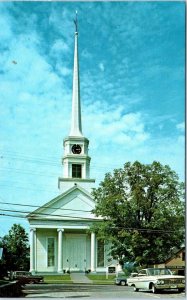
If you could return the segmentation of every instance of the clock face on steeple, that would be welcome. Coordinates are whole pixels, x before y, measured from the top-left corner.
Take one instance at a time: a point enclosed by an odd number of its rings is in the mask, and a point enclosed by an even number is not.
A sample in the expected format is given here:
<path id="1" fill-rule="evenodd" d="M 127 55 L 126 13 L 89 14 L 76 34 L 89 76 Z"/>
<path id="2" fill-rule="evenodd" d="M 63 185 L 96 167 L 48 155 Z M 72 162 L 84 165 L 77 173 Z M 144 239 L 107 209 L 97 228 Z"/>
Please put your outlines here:
<path id="1" fill-rule="evenodd" d="M 81 150 L 81 146 L 77 144 L 75 144 L 72 146 L 72 150 L 73 154 L 80 154 L 82 149 Z"/>

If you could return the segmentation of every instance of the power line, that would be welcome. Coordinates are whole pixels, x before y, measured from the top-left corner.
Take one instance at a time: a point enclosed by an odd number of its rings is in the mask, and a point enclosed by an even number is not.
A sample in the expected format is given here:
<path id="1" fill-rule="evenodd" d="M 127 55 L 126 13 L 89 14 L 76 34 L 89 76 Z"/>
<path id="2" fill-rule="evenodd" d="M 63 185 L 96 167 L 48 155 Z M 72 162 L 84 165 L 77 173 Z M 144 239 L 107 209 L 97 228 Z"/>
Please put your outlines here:
<path id="1" fill-rule="evenodd" d="M 20 218 L 24 218 L 24 219 L 27 217 L 20 215 L 16 215 L 8 214 L 0 213 L 1 216 L 10 217 Z"/>
<path id="2" fill-rule="evenodd" d="M 1 212 L 0 215 L 7 216 L 17 217 L 21 217 L 26 218 L 26 216 L 20 215 L 21 214 L 31 214 L 31 218 L 32 217 L 51 216 L 56 217 L 76 219 L 96 221 L 101 221 L 101 220 L 93 218 L 88 217 L 84 218 L 79 216 L 65 215 L 54 214 L 52 215 L 48 213 L 39 213 L 34 212 L 26 211 L 15 210 L 1 209 L 1 211 L 5 211 L 6 213 L 3 214 Z M 142 228 L 133 228 L 123 227 L 117 226 L 119 227 L 113 226 L 110 227 L 114 229 L 133 231 L 158 233 L 167 232 L 165 233 L 175 232 L 179 230 L 183 230 L 185 229 L 167 230 L 156 229 Z M 31 207 L 39 207 L 34 205 L 13 204 L 13 205 L 17 205 Z M 73 211 L 92 212 L 90 211 L 78 210 L 67 209 L 65 209 L 69 211 Z M 10 204 L 12 203 L 6 202 L 0 202 L 2 204 Z M 7 213 L 8 212 L 14 213 L 14 215 L 12 214 L 7 214 Z M 15 213 L 21 213 L 19 215 L 15 215 Z M 50 208 L 52 209 L 61 209 L 59 208 Z M 48 208 L 50 207 L 47 206 L 42 206 Z M 107 222 L 106 218 L 104 221 Z"/>
<path id="3" fill-rule="evenodd" d="M 175 232 L 180 230 L 184 230 L 184 229 L 168 230 L 153 229 L 137 228 L 129 228 L 117 227 L 118 229 L 122 228 L 120 229 L 130 230 L 128 231 L 132 231 L 136 232 L 134 231 L 144 232 L 159 233 L 165 232 L 166 233 Z"/>
<path id="4" fill-rule="evenodd" d="M 170 233 L 172 234 L 179 231 L 179 230 L 181 231 L 185 230 L 185 228 L 181 229 L 171 230 L 166 230 L 162 229 L 164 230 L 154 229 L 142 229 L 136 228 L 120 227 L 112 227 L 110 228 L 117 229 L 123 229 L 125 231 L 132 231 L 133 233 L 135 232 L 139 232 L 156 233 L 161 233 L 165 234 L 166 233 L 170 234 Z M 22 218 L 26 219 L 26 217 L 22 215 L 17 214 L 16 216 L 16 214 L 14 215 L 6 213 L 7 214 L 3 213 L 0 213 L 1 216 L 9 217 Z M 96 219 L 91 219 L 87 218 L 88 221 L 88 219 L 93 221 L 94 220 Z M 101 220 L 96 220 L 99 221 Z M 80 217 L 79 219 L 81 219 Z M 84 220 L 83 218 L 82 220 Z"/>
<path id="5" fill-rule="evenodd" d="M 12 171 L 13 169 L 14 173 L 19 173 L 31 175 L 43 176 L 48 177 L 55 177 L 58 175 L 55 173 L 50 173 L 52 172 L 45 174 L 47 173 L 42 172 L 38 173 L 39 172 L 34 172 L 30 170 L 21 169 L 8 167 L 1 167 L 1 170 L 5 170 Z"/>
<path id="6" fill-rule="evenodd" d="M 65 215 L 53 214 L 52 215 L 48 213 L 44 213 L 40 212 L 42 213 L 37 212 L 39 213 L 28 211 L 13 210 L 5 209 L 0 209 L 0 211 L 10 212 L 14 213 L 29 214 L 30 214 L 32 218 L 40 216 L 48 216 L 57 217 L 74 219 L 89 220 L 98 220 L 98 219 L 86 217 L 85 218 L 83 217 L 69 215 Z"/>
<path id="7" fill-rule="evenodd" d="M 26 190 L 37 191 L 44 191 L 51 192 L 55 191 L 55 188 L 48 189 L 44 188 L 33 188 L 29 187 L 17 186 L 15 185 L 11 187 L 11 188 L 15 190 L 16 189 Z M 10 184 L 0 184 L 1 187 L 8 187 L 10 188 Z"/>
<path id="8" fill-rule="evenodd" d="M 51 188 L 51 190 L 44 188 L 46 189 L 42 188 L 44 189 L 40 188 L 34 188 L 19 186 L 13 186 L 11 187 L 15 189 L 13 190 L 18 189 L 24 190 L 37 191 L 45 191 L 52 192 L 53 191 Z M 1 187 L 10 187 L 10 185 L 8 184 L 6 185 L 4 184 L 5 185 L 1 184 L 3 185 L 0 184 Z"/>
<path id="9" fill-rule="evenodd" d="M 33 172 L 33 170 L 27 170 L 19 168 L 20 169 L 16 168 L 6 167 L 1 167 L 0 169 L 2 170 L 9 171 L 13 171 L 15 173 L 27 174 L 33 176 L 31 175 L 38 176 L 49 177 L 53 178 L 56 177 L 60 177 L 59 170 L 58 166 L 57 168 L 57 172 L 56 173 L 52 173 L 47 170 L 47 174 L 46 171 L 38 173 L 39 172 Z M 104 175 L 102 170 L 99 170 L 99 167 L 95 172 L 96 173 L 102 173 Z M 91 169 L 93 170 L 92 172 L 93 174 L 94 168 Z M 3 176 L 3 174 L 0 175 Z"/>
<path id="10" fill-rule="evenodd" d="M 16 206 L 31 207 L 40 208 L 41 206 L 25 204 L 14 203 L 6 202 L 0 202 L 0 204 L 12 205 Z M 73 209 L 68 209 L 57 207 L 52 207 L 52 208 L 48 206 L 44 206 L 46 205 L 42 206 L 42 208 L 58 209 L 63 210 L 73 211 L 86 212 L 92 212 L 90 211 L 85 210 Z"/>
<path id="11" fill-rule="evenodd" d="M 17 168 L 5 167 L 6 166 L 0 168 L 6 170 L 11 170 L 15 171 L 19 173 L 19 172 L 24 173 L 32 173 L 37 175 L 41 175 L 41 176 L 45 173 L 43 172 L 38 173 L 36 172 L 32 172 L 31 170 L 27 171 L 25 169 L 21 168 L 19 169 Z M 97 172 L 104 172 L 102 171 L 106 169 L 107 166 L 107 169 L 109 165 L 107 163 L 105 168 L 104 166 L 103 168 L 99 165 L 94 165 L 96 164 L 92 165 L 91 165 L 93 170 L 96 169 L 97 169 Z M 62 165 L 57 165 L 55 166 L 58 171 L 61 166 L 62 168 Z M 54 174 L 55 177 L 56 173 L 51 173 L 49 174 Z M 46 172 L 45 175 L 46 177 Z"/>
<path id="12" fill-rule="evenodd" d="M 16 160 L 21 160 L 30 162 L 35 163 L 47 164 L 55 166 L 58 166 L 57 162 L 61 162 L 61 158 L 60 160 L 56 160 L 55 157 L 51 157 L 50 159 L 45 159 L 35 156 L 30 156 L 22 154 L 14 154 L 14 152 L 6 151 L 6 154 L 1 153 L 0 159 L 9 158 Z M 104 169 L 107 165 L 107 167 L 109 166 L 108 162 L 105 164 L 100 163 L 98 164 L 92 164 L 92 167 L 97 167 L 98 165 L 100 169 Z M 116 164 L 116 161 L 115 164 L 110 164 L 111 167 L 115 168 Z M 9 154 L 11 155 L 7 155 L 7 153 L 11 153 Z M 13 154 L 12 156 L 11 154 L 12 152 Z"/>
<path id="13" fill-rule="evenodd" d="M 6 153 L 5 155 L 2 151 L 2 153 L 0 157 L 2 159 L 7 158 L 11 157 L 10 158 L 22 160 L 26 160 L 36 162 L 38 161 L 42 163 L 44 162 L 45 163 L 52 163 L 52 164 L 56 162 L 55 157 L 51 157 L 47 159 L 42 158 L 40 157 L 28 155 L 22 154 L 16 152 L 6 151 Z M 7 153 L 10 153 L 8 156 Z"/>

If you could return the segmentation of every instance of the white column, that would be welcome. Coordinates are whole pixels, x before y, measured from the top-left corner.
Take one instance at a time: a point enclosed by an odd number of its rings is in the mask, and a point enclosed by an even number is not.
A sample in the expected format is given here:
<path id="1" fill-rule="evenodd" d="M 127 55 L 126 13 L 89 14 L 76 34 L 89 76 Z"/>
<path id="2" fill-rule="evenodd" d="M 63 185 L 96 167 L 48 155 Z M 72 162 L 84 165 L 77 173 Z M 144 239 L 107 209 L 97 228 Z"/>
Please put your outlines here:
<path id="1" fill-rule="evenodd" d="M 58 233 L 58 273 L 62 273 L 63 272 L 63 268 L 62 264 L 63 260 L 62 245 L 62 238 L 64 229 L 57 229 Z"/>
<path id="2" fill-rule="evenodd" d="M 95 260 L 96 262 L 95 255 L 95 233 L 92 232 L 91 235 L 91 272 L 95 272 Z"/>
<path id="3" fill-rule="evenodd" d="M 36 229 L 37 228 L 31 228 L 30 231 L 30 272 L 35 272 L 35 259 L 36 255 L 35 250 L 36 249 L 35 245 Z"/>

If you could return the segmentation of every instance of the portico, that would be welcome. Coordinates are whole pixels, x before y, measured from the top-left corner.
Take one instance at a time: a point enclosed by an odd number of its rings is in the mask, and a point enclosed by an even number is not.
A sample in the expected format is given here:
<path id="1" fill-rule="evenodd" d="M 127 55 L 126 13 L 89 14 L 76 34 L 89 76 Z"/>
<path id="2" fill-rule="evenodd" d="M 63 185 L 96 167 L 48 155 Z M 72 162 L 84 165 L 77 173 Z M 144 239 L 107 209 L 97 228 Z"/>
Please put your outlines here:
<path id="1" fill-rule="evenodd" d="M 88 233 L 88 226 L 80 226 L 75 228 L 75 226 L 64 226 L 63 228 L 58 226 L 45 226 L 37 225 L 34 227 L 31 226 L 30 231 L 30 249 L 31 265 L 30 271 L 34 273 L 39 272 L 49 272 L 62 273 L 76 271 L 87 271 L 96 272 L 96 237 L 94 232 Z M 48 234 L 46 236 L 46 243 L 48 247 L 48 252 L 42 250 L 42 242 L 40 238 L 47 229 Z M 43 263 L 41 268 L 41 260 L 38 260 L 36 253 L 41 253 L 40 255 L 46 263 L 45 269 Z M 53 244 L 52 239 L 54 242 Z"/>

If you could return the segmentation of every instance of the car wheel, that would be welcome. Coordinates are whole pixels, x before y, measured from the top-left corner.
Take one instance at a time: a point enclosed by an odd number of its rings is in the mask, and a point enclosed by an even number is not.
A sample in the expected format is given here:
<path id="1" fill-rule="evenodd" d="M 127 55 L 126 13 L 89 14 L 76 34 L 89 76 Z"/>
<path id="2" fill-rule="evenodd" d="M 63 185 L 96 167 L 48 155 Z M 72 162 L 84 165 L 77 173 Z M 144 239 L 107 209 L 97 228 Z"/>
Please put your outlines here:
<path id="1" fill-rule="evenodd" d="M 139 287 L 138 289 L 134 284 L 134 292 L 138 292 L 139 291 Z"/>
<path id="2" fill-rule="evenodd" d="M 184 292 L 184 288 L 179 288 L 178 291 L 180 293 Z"/>
<path id="3" fill-rule="evenodd" d="M 126 281 L 121 281 L 121 285 L 124 286 L 126 285 Z"/>
<path id="4" fill-rule="evenodd" d="M 151 289 L 154 294 L 157 293 L 157 290 L 154 284 L 152 284 Z"/>

